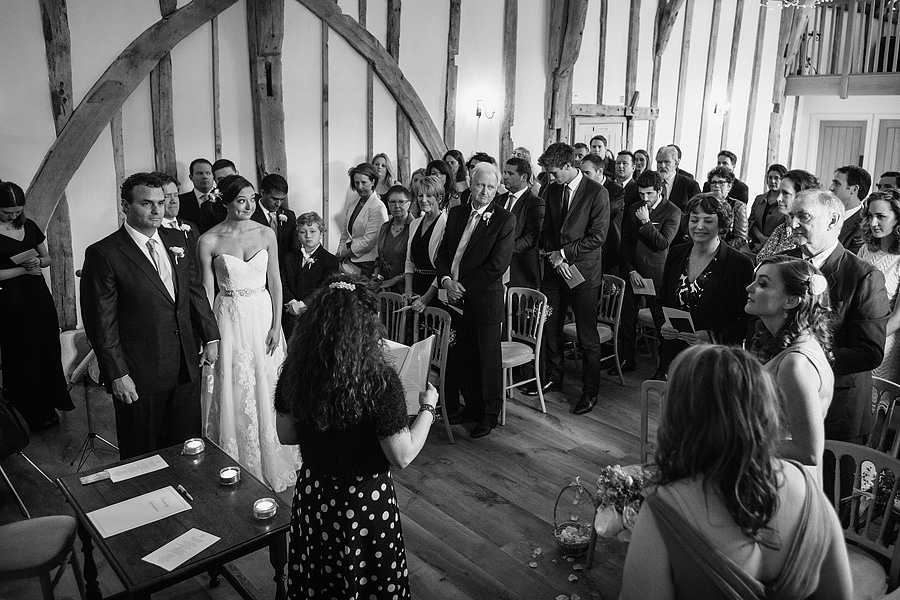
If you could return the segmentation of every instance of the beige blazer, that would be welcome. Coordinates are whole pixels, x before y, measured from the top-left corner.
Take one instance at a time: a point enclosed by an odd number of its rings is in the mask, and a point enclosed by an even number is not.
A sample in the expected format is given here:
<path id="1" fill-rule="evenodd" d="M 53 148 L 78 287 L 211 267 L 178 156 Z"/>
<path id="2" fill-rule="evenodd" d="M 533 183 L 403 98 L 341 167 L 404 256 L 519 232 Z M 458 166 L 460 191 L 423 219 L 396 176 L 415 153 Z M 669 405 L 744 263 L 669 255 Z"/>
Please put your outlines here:
<path id="1" fill-rule="evenodd" d="M 377 257 L 377 242 L 378 234 L 382 224 L 388 220 L 387 209 L 377 193 L 373 192 L 363 206 L 353 224 L 352 232 L 348 230 L 348 223 L 358 201 L 358 196 L 347 201 L 345 208 L 340 243 L 336 253 L 339 257 L 349 259 L 353 262 L 366 262 L 375 261 Z"/>

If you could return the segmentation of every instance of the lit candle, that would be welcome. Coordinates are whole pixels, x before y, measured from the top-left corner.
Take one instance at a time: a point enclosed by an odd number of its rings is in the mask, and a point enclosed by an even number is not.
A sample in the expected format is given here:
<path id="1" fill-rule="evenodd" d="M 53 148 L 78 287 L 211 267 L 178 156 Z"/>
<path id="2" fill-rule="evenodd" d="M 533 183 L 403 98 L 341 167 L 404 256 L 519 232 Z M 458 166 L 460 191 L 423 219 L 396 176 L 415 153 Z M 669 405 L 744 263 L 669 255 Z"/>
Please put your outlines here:
<path id="1" fill-rule="evenodd" d="M 205 450 L 205 444 L 203 440 L 199 438 L 192 438 L 185 441 L 183 446 L 182 454 L 189 455 L 195 455 L 200 453 Z"/>
<path id="2" fill-rule="evenodd" d="M 262 520 L 270 518 L 276 514 L 277 510 L 277 503 L 271 498 L 263 498 L 254 502 L 253 511 L 255 518 Z"/>
<path id="3" fill-rule="evenodd" d="M 232 485 L 240 481 L 240 468 L 235 466 L 236 467 L 229 467 L 223 468 L 220 472 L 220 483 L 223 485 Z"/>

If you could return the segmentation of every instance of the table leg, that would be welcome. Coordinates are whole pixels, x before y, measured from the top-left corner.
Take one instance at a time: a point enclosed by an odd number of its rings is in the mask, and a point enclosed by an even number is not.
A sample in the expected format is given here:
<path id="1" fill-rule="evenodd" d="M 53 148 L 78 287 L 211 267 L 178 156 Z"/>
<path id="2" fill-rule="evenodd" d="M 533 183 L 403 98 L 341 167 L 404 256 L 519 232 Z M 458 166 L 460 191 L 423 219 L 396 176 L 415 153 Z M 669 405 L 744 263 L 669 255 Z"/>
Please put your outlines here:
<path id="1" fill-rule="evenodd" d="M 269 546 L 270 562 L 274 570 L 274 575 L 273 580 L 276 586 L 276 600 L 286 600 L 286 595 L 285 582 L 286 576 L 285 572 L 287 561 L 287 538 L 286 534 L 282 534 L 274 539 Z"/>
<path id="2" fill-rule="evenodd" d="M 93 556 L 93 543 L 90 535 L 86 527 L 79 520 L 77 530 L 80 541 L 81 539 L 84 558 L 84 566 L 83 571 L 85 583 L 86 597 L 89 600 L 98 600 L 102 599 L 97 579 L 97 568 Z"/>

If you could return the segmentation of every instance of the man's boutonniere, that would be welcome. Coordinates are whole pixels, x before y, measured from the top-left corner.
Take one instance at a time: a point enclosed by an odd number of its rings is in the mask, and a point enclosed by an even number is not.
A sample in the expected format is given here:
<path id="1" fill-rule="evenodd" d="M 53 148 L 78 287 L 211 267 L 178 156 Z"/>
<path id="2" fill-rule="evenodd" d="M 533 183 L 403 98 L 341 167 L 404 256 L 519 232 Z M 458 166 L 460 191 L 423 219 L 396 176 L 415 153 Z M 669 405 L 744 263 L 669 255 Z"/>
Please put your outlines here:
<path id="1" fill-rule="evenodd" d="M 490 220 L 494 214 L 493 211 L 487 211 L 482 214 L 482 219 L 487 227 L 488 225 L 489 227 Z"/>
<path id="2" fill-rule="evenodd" d="M 168 249 L 172 254 L 175 258 L 176 265 L 178 263 L 179 259 L 183 258 L 185 254 L 184 249 L 180 247 L 169 247 Z"/>
<path id="3" fill-rule="evenodd" d="M 191 231 L 191 229 L 190 225 L 184 223 L 179 226 L 180 230 L 186 233 Z"/>
<path id="4" fill-rule="evenodd" d="M 280 224 L 282 224 L 286 223 L 288 219 L 286 215 L 284 214 L 278 214 L 278 220 Z"/>
<path id="5" fill-rule="evenodd" d="M 316 261 L 315 257 L 309 256 L 311 257 L 306 258 L 306 262 L 305 267 L 310 268 Z"/>

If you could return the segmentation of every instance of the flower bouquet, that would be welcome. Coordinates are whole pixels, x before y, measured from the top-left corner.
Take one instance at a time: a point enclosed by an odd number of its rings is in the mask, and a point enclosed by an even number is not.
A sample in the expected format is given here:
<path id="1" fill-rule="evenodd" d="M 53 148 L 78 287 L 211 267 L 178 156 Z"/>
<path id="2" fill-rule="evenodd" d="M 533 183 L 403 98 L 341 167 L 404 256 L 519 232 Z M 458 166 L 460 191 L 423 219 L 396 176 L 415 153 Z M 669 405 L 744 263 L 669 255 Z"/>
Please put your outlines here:
<path id="1" fill-rule="evenodd" d="M 644 497 L 643 488 L 648 475 L 640 464 L 623 467 L 616 465 L 604 467 L 597 480 L 596 492 L 592 494 L 580 483 L 580 478 L 576 478 L 576 485 L 579 492 L 591 498 L 595 507 L 594 522 L 594 529 L 597 535 L 603 537 L 615 537 L 621 541 L 630 541 L 631 533 Z"/>

